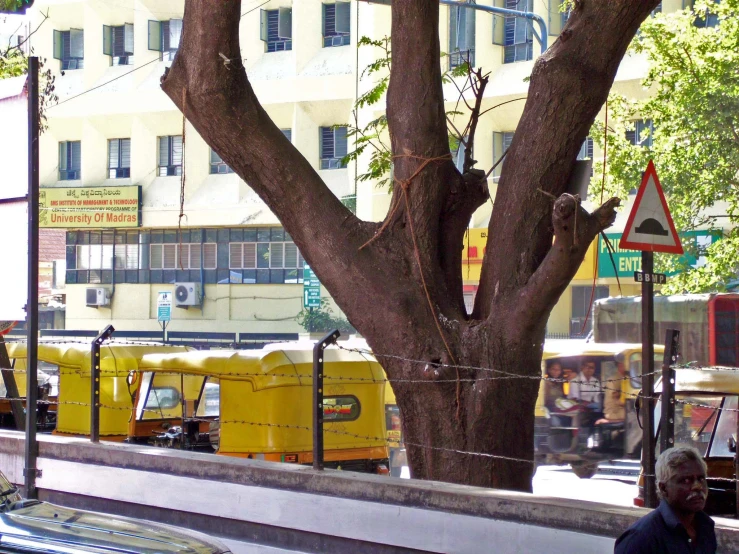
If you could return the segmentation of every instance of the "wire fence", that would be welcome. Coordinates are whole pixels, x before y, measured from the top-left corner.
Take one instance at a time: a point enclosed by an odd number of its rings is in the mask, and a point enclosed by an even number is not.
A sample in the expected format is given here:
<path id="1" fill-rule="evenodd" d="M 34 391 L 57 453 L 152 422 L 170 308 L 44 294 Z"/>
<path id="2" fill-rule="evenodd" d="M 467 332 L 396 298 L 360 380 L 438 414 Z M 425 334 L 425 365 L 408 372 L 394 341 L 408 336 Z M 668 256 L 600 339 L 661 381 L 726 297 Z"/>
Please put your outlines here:
<path id="1" fill-rule="evenodd" d="M 394 355 L 385 355 L 372 352 L 368 349 L 338 344 L 337 349 L 364 357 L 369 362 L 376 360 L 391 360 L 419 366 L 426 370 L 433 369 L 434 373 L 431 378 L 380 378 L 346 374 L 342 375 L 328 374 L 323 375 L 328 387 L 332 383 L 381 384 L 425 384 L 474 383 L 484 381 L 532 380 L 560 384 L 572 383 L 567 379 L 538 374 L 534 375 L 520 374 L 494 368 L 470 365 L 438 363 Z M 292 371 L 275 372 L 253 371 L 162 371 L 145 368 L 134 370 L 118 369 L 118 360 L 115 354 L 117 347 L 134 346 L 150 347 L 156 343 L 148 341 L 124 341 L 112 341 L 103 348 L 103 358 L 107 354 L 114 358 L 115 369 L 100 368 L 100 378 L 129 378 L 134 372 L 145 373 L 150 371 L 156 376 L 196 377 L 204 379 L 211 378 L 224 381 L 232 381 L 266 377 L 298 380 L 297 386 L 312 386 L 312 372 L 301 372 L 294 363 Z M 217 420 L 220 425 L 236 425 L 312 432 L 312 427 L 293 422 L 258 421 L 245 419 L 220 419 L 216 417 L 166 417 L 161 408 L 136 407 L 133 395 L 130 404 L 120 405 L 100 403 L 98 407 L 102 410 L 130 412 L 134 418 L 136 413 L 158 415 L 165 419 L 212 423 Z M 628 398 L 659 401 L 660 394 L 645 396 L 633 388 L 633 379 L 651 375 L 663 375 L 661 369 L 636 376 L 628 374 L 599 381 L 599 392 L 616 392 Z M 475 456 L 532 465 L 533 460 L 485 452 L 477 452 L 428 444 L 404 441 L 403 444 L 408 447 L 467 456 Z M 324 433 L 344 436 L 353 439 L 394 446 L 399 444 L 399 439 L 352 432 L 326 421 Z M 728 407 L 723 403 L 719 406 L 685 398 L 675 397 L 675 403 L 696 408 L 705 408 L 716 416 L 723 411 L 737 413 L 739 409 Z M 692 363 L 671 365 L 674 370 L 688 369 L 704 372 L 739 372 L 739 368 L 732 367 L 702 366 Z M 38 401 L 40 405 L 59 408 L 65 406 L 93 408 L 92 403 L 49 398 Z M 74 368 L 62 367 L 50 374 L 64 376 L 90 377 L 89 369 L 81 367 Z M 455 378 L 437 378 L 438 370 L 443 368 L 461 370 L 468 373 L 473 372 L 475 376 Z M 88 348 L 89 342 L 72 343 L 68 340 L 50 340 L 40 344 L 77 346 Z M 4 370 L 16 373 L 25 373 L 25 369 L 12 368 Z M 561 357 L 588 357 L 587 354 L 568 354 Z M 623 383 L 632 381 L 632 387 L 624 391 Z M 732 481 L 737 479 L 717 478 L 715 480 Z M 386 419 L 383 411 L 376 417 Z"/>

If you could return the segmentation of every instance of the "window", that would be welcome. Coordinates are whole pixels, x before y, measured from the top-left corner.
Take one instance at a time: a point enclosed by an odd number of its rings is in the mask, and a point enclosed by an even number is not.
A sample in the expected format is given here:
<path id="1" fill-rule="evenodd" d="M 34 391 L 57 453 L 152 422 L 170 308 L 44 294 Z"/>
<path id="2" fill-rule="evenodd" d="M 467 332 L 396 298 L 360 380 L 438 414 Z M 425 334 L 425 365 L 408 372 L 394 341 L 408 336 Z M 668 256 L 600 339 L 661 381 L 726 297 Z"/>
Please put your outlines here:
<path id="1" fill-rule="evenodd" d="M 159 137 L 158 152 L 159 150 L 158 167 L 158 176 L 181 176 L 182 172 L 183 151 L 181 134 L 176 136 L 169 136 Z"/>
<path id="2" fill-rule="evenodd" d="M 290 141 L 292 141 L 291 134 L 291 129 L 281 129 L 281 131 L 286 138 Z"/>
<path id="3" fill-rule="evenodd" d="M 549 0 L 549 16 L 548 20 L 549 24 L 549 29 L 548 34 L 554 36 L 558 36 L 562 31 L 570 15 L 570 11 L 561 11 L 561 7 L 564 2 L 561 0 Z"/>
<path id="4" fill-rule="evenodd" d="M 59 143 L 59 180 L 79 180 L 81 177 L 81 141 L 65 141 Z"/>
<path id="5" fill-rule="evenodd" d="M 456 137 L 450 137 L 450 146 L 454 147 L 449 149 L 452 156 L 452 160 L 459 171 L 463 173 L 465 155 L 467 147 Z M 469 138 L 468 136 L 464 136 L 464 143 L 466 144 Z"/>
<path id="6" fill-rule="evenodd" d="M 219 416 L 220 410 L 220 385 L 219 381 L 211 377 L 207 377 L 203 390 L 201 392 L 196 413 L 196 417 L 200 417 Z"/>
<path id="7" fill-rule="evenodd" d="M 513 140 L 514 132 L 493 132 L 493 164 L 497 163 L 509 148 Z M 500 178 L 503 162 L 501 162 L 495 169 L 492 174 L 496 180 Z"/>
<path id="8" fill-rule="evenodd" d="M 266 52 L 271 52 L 292 50 L 292 12 L 291 8 L 280 8 L 275 10 L 260 10 L 260 39 L 266 43 Z"/>
<path id="9" fill-rule="evenodd" d="M 83 69 L 84 65 L 84 35 L 83 30 L 77 29 L 71 29 L 67 31 L 53 31 L 53 52 L 54 58 L 61 61 L 61 70 Z"/>
<path id="10" fill-rule="evenodd" d="M 587 137 L 578 153 L 577 158 L 579 160 L 593 159 L 593 147 L 594 145 L 592 137 Z"/>
<path id="11" fill-rule="evenodd" d="M 126 25 L 112 27 L 103 25 L 103 53 L 110 56 L 112 65 L 133 65 L 134 41 L 133 24 L 124 24 Z"/>
<path id="12" fill-rule="evenodd" d="M 320 169 L 338 169 L 346 167 L 346 163 L 341 160 L 347 155 L 347 126 L 337 126 L 335 127 L 321 127 L 319 139 L 320 145 Z"/>
<path id="13" fill-rule="evenodd" d="M 475 38 L 475 10 L 458 6 L 451 6 L 449 9 L 450 14 L 449 35 L 450 67 L 454 68 L 468 61 L 471 68 L 474 66 Z M 474 3 L 474 0 L 470 0 L 470 3 Z"/>
<path id="14" fill-rule="evenodd" d="M 493 43 L 504 46 L 504 63 L 510 63 L 533 60 L 533 30 L 530 21 L 521 17 L 493 16 Z M 533 0 L 495 0 L 495 5 L 523 12 L 533 12 Z"/>
<path id="15" fill-rule="evenodd" d="M 595 292 L 590 284 L 586 286 L 572 286 L 572 305 L 570 329 L 570 336 L 574 337 L 587 334 L 592 327 L 593 316 L 591 299 L 596 300 L 609 297 L 609 286 L 595 286 Z M 583 327 L 587 316 L 588 325 L 583 332 Z"/>
<path id="16" fill-rule="evenodd" d="M 697 27 L 713 27 L 717 26 L 719 22 L 718 15 L 708 10 L 703 13 L 696 12 L 696 18 L 693 24 Z M 683 0 L 683 9 L 687 9 L 694 10 L 695 0 Z M 714 0 L 715 3 L 720 3 L 720 0 Z"/>
<path id="17" fill-rule="evenodd" d="M 108 164 L 109 172 L 108 179 L 126 178 L 130 178 L 130 152 L 131 140 L 127 138 L 125 139 L 113 139 L 108 141 Z"/>
<path id="18" fill-rule="evenodd" d="M 221 158 L 212 148 L 210 151 L 210 174 L 222 174 L 235 173 Z"/>
<path id="19" fill-rule="evenodd" d="M 179 46 L 182 30 L 182 19 L 172 19 L 167 21 L 155 21 L 149 20 L 148 25 L 148 49 L 161 52 L 163 59 L 169 60 L 173 60 Z"/>
<path id="20" fill-rule="evenodd" d="M 77 258 L 75 267 L 79 270 L 139 270 L 139 249 L 137 243 L 126 243 L 127 233 L 115 233 L 111 231 L 95 233 L 93 240 L 98 244 L 89 244 L 77 245 L 76 250 Z M 95 274 L 99 276 L 99 271 Z"/>
<path id="21" fill-rule="evenodd" d="M 201 243 L 173 243 L 171 244 L 152 244 L 150 248 L 150 269 L 181 269 L 185 270 L 190 269 L 201 269 Z M 217 244 L 213 243 L 202 244 L 202 269 L 216 269 Z"/>
<path id="22" fill-rule="evenodd" d="M 323 4 L 323 27 L 324 47 L 330 47 L 348 45 L 350 44 L 350 4 L 347 2 L 337 2 L 333 4 Z"/>
<path id="23" fill-rule="evenodd" d="M 244 232 L 246 237 L 254 240 L 239 242 L 230 242 L 229 247 L 229 269 L 234 270 L 243 270 L 243 272 L 232 272 L 232 282 L 241 283 L 297 283 L 302 281 L 302 269 L 304 265 L 304 260 L 297 247 L 281 228 L 252 228 Z M 243 275 L 234 281 L 235 275 Z"/>
<path id="24" fill-rule="evenodd" d="M 644 120 L 642 119 L 633 121 L 634 129 L 626 131 L 626 138 L 632 145 L 646 147 L 651 147 L 653 140 L 653 133 L 654 129 L 652 120 L 650 119 Z"/>
<path id="25" fill-rule="evenodd" d="M 662 2 L 660 2 L 653 10 L 651 13 L 652 18 L 655 15 L 662 12 Z"/>

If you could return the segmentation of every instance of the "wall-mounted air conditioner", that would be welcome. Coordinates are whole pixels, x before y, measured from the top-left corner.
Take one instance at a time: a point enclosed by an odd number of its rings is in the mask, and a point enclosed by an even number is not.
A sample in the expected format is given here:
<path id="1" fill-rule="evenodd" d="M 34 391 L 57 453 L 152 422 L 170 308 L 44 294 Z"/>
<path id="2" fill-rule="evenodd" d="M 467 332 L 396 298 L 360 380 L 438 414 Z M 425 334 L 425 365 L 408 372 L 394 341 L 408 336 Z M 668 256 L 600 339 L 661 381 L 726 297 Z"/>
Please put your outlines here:
<path id="1" fill-rule="evenodd" d="M 86 305 L 90 307 L 110 306 L 110 293 L 108 289 L 103 287 L 86 288 Z"/>
<path id="2" fill-rule="evenodd" d="M 180 307 L 199 306 L 201 303 L 201 294 L 200 283 L 192 282 L 182 282 L 180 283 L 175 283 L 175 288 L 174 293 L 176 306 Z"/>

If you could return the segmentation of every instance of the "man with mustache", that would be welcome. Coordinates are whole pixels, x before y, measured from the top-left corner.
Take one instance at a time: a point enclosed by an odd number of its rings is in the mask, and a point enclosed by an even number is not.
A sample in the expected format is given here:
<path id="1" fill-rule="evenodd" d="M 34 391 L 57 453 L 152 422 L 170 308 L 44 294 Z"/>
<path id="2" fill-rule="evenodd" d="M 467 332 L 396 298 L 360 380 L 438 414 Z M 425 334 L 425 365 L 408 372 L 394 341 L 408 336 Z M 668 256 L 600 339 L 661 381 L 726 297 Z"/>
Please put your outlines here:
<path id="1" fill-rule="evenodd" d="M 656 477 L 660 499 L 659 507 L 640 519 L 618 538 L 615 545 L 614 554 L 649 554 L 653 553 L 688 554 L 713 554 L 718 550 L 713 520 L 703 512 L 707 499 L 706 465 L 698 451 L 691 447 L 675 447 L 664 451 L 659 457 L 656 463 Z"/>

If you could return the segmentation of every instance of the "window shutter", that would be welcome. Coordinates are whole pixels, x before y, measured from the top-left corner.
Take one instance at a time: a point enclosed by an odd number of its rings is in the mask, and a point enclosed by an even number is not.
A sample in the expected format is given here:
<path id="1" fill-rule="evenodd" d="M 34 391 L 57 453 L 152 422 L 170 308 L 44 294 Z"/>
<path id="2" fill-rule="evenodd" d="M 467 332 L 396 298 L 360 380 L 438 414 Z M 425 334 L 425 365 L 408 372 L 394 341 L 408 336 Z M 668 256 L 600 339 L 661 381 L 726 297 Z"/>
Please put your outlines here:
<path id="1" fill-rule="evenodd" d="M 83 30 L 75 29 L 71 29 L 69 33 L 70 35 L 70 56 L 76 58 L 84 58 L 84 34 Z"/>
<path id="2" fill-rule="evenodd" d="M 217 245 L 214 243 L 207 243 L 203 245 L 203 269 L 216 269 L 217 261 Z"/>
<path id="3" fill-rule="evenodd" d="M 75 141 L 70 143 L 71 157 L 70 161 L 71 165 L 70 169 L 79 171 L 81 168 L 81 141 Z"/>
<path id="4" fill-rule="evenodd" d="M 162 269 L 175 269 L 177 266 L 177 252 L 178 244 L 166 244 L 162 246 Z"/>
<path id="5" fill-rule="evenodd" d="M 162 269 L 162 264 L 163 258 L 162 251 L 163 245 L 159 244 L 154 244 L 150 246 L 150 269 Z"/>
<path id="6" fill-rule="evenodd" d="M 125 32 L 124 27 L 113 27 L 113 56 L 116 57 L 125 56 Z"/>
<path id="7" fill-rule="evenodd" d="M 549 4 L 549 15 L 548 20 L 549 26 L 548 35 L 557 36 L 561 33 L 563 26 L 563 12 L 559 11 L 562 4 L 562 0 L 548 0 Z"/>
<path id="8" fill-rule="evenodd" d="M 498 15 L 493 15 L 493 44 L 500 45 L 505 45 L 505 17 Z M 505 7 L 505 0 L 494 0 L 494 7 Z"/>
<path id="9" fill-rule="evenodd" d="M 243 243 L 243 268 L 248 269 L 256 268 L 256 243 Z"/>
<path id="10" fill-rule="evenodd" d="M 171 165 L 177 166 L 182 165 L 183 156 L 182 141 L 182 135 L 170 137 L 172 144 L 172 160 Z"/>
<path id="11" fill-rule="evenodd" d="M 113 56 L 113 35 L 114 35 L 112 27 L 103 24 L 103 51 L 104 55 Z"/>
<path id="12" fill-rule="evenodd" d="M 347 144 L 347 127 L 343 126 L 334 128 L 334 157 L 338 158 L 342 158 L 346 156 L 348 151 Z"/>
<path id="13" fill-rule="evenodd" d="M 322 4 L 323 13 L 322 22 L 322 34 L 324 37 L 334 34 L 334 5 Z"/>
<path id="14" fill-rule="evenodd" d="M 100 247 L 101 249 L 102 260 L 101 265 L 101 269 L 113 269 L 114 249 L 114 244 L 105 244 Z"/>
<path id="15" fill-rule="evenodd" d="M 503 153 L 503 133 L 499 132 L 493 132 L 493 164 L 497 163 L 501 157 Z M 497 166 L 493 172 L 493 177 L 499 177 L 502 163 Z"/>
<path id="16" fill-rule="evenodd" d="M 201 269 L 201 246 L 198 242 L 197 244 L 189 244 L 189 269 Z"/>
<path id="17" fill-rule="evenodd" d="M 459 7 L 453 6 L 449 6 L 449 52 L 450 54 L 458 51 L 458 41 L 459 11 L 460 11 Z"/>
<path id="18" fill-rule="evenodd" d="M 270 268 L 284 268 L 284 243 L 274 243 L 270 243 Z"/>
<path id="19" fill-rule="evenodd" d="M 292 8 L 279 8 L 278 31 L 278 38 L 283 39 L 292 39 Z"/>
<path id="20" fill-rule="evenodd" d="M 183 21 L 180 19 L 173 19 L 168 22 L 169 24 L 169 31 L 168 35 L 169 39 L 169 43 L 168 47 L 170 50 L 174 50 L 178 49 L 181 40 Z"/>
<path id="21" fill-rule="evenodd" d="M 62 60 L 63 55 L 63 45 L 62 32 L 55 30 L 53 32 L 53 55 L 54 59 Z"/>
<path id="22" fill-rule="evenodd" d="M 243 266 L 243 252 L 242 243 L 230 243 L 229 248 L 229 269 L 241 269 Z"/>
<path id="23" fill-rule="evenodd" d="M 163 48 L 162 45 L 162 22 L 158 21 L 148 20 L 148 50 L 157 51 L 161 52 Z"/>
<path id="24" fill-rule="evenodd" d="M 287 242 L 284 246 L 284 268 L 298 268 L 298 253 L 297 246 L 291 242 Z"/>
<path id="25" fill-rule="evenodd" d="M 334 135 L 332 129 L 329 127 L 321 127 L 319 132 L 320 152 L 320 156 L 322 159 L 333 158 L 334 156 Z"/>
<path id="26" fill-rule="evenodd" d="M 465 50 L 469 50 L 474 51 L 475 47 L 475 10 L 471 8 L 462 9 L 465 13 L 464 22 L 464 44 L 461 48 Z M 470 63 L 474 66 L 473 58 L 474 57 L 470 56 Z"/>
<path id="27" fill-rule="evenodd" d="M 350 2 L 337 2 L 335 5 L 335 31 L 338 33 L 350 34 Z"/>
<path id="28" fill-rule="evenodd" d="M 125 168 L 130 168 L 131 146 L 131 139 L 120 139 L 120 167 Z"/>
<path id="29" fill-rule="evenodd" d="M 119 161 L 120 149 L 120 145 L 119 140 L 115 139 L 109 141 L 109 169 L 116 169 L 120 167 Z"/>
<path id="30" fill-rule="evenodd" d="M 281 131 L 286 138 L 290 141 L 291 141 L 291 129 L 281 129 Z"/>
<path id="31" fill-rule="evenodd" d="M 60 171 L 64 171 L 68 169 L 67 162 L 68 153 L 67 155 L 68 143 L 66 142 L 59 142 L 59 167 Z"/>
<path id="32" fill-rule="evenodd" d="M 134 54 L 134 28 L 133 24 L 125 24 L 124 29 L 124 48 L 126 54 Z"/>
<path id="33" fill-rule="evenodd" d="M 268 10 L 260 10 L 260 39 L 266 43 L 268 39 Z"/>
<path id="34" fill-rule="evenodd" d="M 159 167 L 165 167 L 169 165 L 169 143 L 170 137 L 159 137 Z"/>

